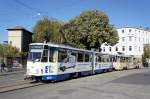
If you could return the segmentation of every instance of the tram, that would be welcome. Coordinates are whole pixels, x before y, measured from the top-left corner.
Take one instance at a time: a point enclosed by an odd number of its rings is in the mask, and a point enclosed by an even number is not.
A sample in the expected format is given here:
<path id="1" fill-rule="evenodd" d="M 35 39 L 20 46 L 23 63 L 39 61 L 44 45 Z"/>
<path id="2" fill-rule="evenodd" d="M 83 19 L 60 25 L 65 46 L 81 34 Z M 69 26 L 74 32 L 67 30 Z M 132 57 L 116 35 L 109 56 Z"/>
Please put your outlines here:
<path id="1" fill-rule="evenodd" d="M 142 67 L 142 61 L 140 57 L 138 57 L 131 55 L 130 58 L 131 58 L 129 63 L 131 64 L 127 65 L 127 68 L 130 69 L 138 69 Z"/>
<path id="2" fill-rule="evenodd" d="M 71 77 L 76 77 L 84 75 L 89 75 L 104 72 L 108 72 L 113 70 L 113 66 L 112 59 L 111 55 L 105 54 L 103 54 L 99 52 L 81 49 L 75 48 L 68 46 L 64 45 L 60 45 L 51 43 L 31 43 L 29 46 L 30 49 L 29 50 L 27 63 L 27 67 L 26 76 L 31 77 L 37 80 L 45 80 L 58 81 L 67 79 Z"/>
<path id="3" fill-rule="evenodd" d="M 117 54 L 119 55 L 113 55 L 113 66 L 114 70 L 124 70 L 131 69 L 140 68 L 142 64 L 142 63 L 141 59 L 132 55 L 123 55 Z"/>

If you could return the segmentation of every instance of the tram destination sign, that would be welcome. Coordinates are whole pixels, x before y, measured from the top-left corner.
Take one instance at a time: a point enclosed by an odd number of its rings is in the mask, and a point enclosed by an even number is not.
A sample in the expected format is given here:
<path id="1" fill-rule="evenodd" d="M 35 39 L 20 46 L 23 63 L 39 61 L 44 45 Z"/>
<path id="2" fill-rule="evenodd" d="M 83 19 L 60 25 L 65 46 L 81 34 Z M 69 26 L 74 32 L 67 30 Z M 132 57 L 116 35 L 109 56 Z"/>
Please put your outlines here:
<path id="1" fill-rule="evenodd" d="M 30 49 L 43 49 L 43 45 L 30 45 Z"/>

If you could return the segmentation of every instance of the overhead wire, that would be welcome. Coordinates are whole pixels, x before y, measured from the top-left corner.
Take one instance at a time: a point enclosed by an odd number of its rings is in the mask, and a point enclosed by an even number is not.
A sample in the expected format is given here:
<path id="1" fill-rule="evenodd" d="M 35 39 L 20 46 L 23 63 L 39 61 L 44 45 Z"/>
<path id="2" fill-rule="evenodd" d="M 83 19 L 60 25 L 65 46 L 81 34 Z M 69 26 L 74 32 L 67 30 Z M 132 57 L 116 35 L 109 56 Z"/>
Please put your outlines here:
<path id="1" fill-rule="evenodd" d="M 46 13 L 48 12 L 44 12 L 36 9 L 24 3 L 19 0 L 14 0 L 15 2 L 24 7 L 36 13 L 37 15 L 41 15 L 41 13 Z"/>

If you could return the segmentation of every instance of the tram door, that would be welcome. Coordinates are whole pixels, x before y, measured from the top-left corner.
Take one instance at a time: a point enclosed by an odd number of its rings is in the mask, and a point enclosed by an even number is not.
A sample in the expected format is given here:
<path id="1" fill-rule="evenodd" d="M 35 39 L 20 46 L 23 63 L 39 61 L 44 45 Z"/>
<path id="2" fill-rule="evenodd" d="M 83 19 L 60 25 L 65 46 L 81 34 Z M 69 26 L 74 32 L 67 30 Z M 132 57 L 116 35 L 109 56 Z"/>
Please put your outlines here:
<path id="1" fill-rule="evenodd" d="M 94 64 L 93 69 L 94 73 L 100 73 L 101 71 L 101 65 L 102 67 L 101 60 L 101 54 L 97 53 L 96 53 L 94 57 L 94 62 L 93 60 Z"/>
<path id="2" fill-rule="evenodd" d="M 95 53 L 93 53 L 91 57 L 91 59 L 92 63 L 91 61 L 92 72 L 94 75 L 96 68 L 97 64 L 96 59 L 97 61 L 97 57 Z"/>

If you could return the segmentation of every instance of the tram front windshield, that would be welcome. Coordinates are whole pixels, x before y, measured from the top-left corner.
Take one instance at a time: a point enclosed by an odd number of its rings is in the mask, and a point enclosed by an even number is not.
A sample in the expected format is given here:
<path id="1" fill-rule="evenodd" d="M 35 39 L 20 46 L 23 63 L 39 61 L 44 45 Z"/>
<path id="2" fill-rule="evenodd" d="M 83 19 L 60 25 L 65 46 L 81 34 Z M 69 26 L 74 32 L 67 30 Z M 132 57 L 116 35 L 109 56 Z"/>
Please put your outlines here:
<path id="1" fill-rule="evenodd" d="M 29 52 L 28 59 L 28 61 L 39 61 L 41 57 L 41 52 Z"/>

